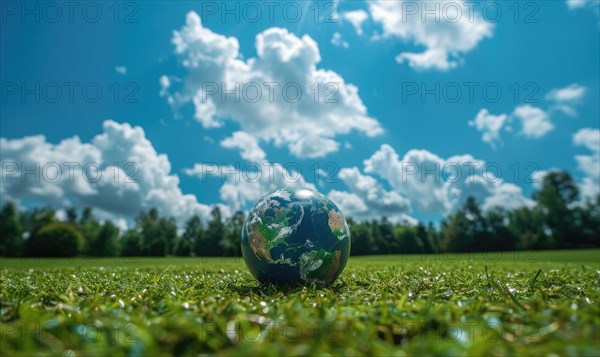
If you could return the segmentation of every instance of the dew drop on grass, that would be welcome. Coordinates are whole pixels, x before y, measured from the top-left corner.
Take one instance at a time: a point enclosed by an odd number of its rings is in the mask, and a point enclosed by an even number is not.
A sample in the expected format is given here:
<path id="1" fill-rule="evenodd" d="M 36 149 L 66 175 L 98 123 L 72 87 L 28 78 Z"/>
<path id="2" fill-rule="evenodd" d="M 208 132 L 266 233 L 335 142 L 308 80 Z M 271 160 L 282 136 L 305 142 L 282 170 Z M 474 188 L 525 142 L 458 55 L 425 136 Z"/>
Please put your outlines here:
<path id="1" fill-rule="evenodd" d="M 449 329 L 449 334 L 451 338 L 451 341 L 457 341 L 462 344 L 464 344 L 468 343 L 469 339 L 468 333 L 465 331 L 459 328 L 455 328 L 453 329 Z"/>
<path id="2" fill-rule="evenodd" d="M 238 342 L 237 341 L 236 322 L 232 320 L 233 321 L 229 321 L 226 326 L 226 335 L 230 341 L 230 342 L 234 343 Z"/>

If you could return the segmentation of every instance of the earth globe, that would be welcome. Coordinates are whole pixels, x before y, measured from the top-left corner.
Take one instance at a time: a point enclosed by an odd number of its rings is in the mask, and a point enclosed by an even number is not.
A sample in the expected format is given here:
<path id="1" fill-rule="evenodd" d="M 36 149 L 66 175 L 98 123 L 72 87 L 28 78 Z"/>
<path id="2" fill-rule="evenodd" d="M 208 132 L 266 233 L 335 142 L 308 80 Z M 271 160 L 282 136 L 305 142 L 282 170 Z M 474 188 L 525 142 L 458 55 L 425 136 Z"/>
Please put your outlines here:
<path id="1" fill-rule="evenodd" d="M 286 284 L 291 285 L 314 284 L 321 286 L 327 286 L 336 280 L 346 266 L 350 251 L 350 232 L 346 221 L 340 209 L 329 199 L 317 191 L 306 188 L 282 188 L 266 195 L 255 204 L 244 223 L 241 235 L 241 249 L 246 265 L 253 276 L 261 283 Z"/>

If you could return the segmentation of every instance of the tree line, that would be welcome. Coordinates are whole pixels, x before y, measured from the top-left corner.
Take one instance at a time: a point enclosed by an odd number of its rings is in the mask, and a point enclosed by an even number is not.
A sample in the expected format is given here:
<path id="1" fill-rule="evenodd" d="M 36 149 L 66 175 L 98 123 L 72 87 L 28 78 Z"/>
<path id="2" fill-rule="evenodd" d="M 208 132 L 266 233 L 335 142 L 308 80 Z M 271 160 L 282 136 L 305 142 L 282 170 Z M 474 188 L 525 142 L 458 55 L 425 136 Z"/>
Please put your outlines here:
<path id="1" fill-rule="evenodd" d="M 579 201 L 579 189 L 569 173 L 557 171 L 546 174 L 540 189 L 532 195 L 536 205 L 508 210 L 498 208 L 484 212 L 473 197 L 469 197 L 463 206 L 443 219 L 437 227 L 432 223 L 414 225 L 394 224 L 387 217 L 361 222 L 348 218 L 352 241 L 351 255 L 438 253 L 583 248 L 600 247 L 600 194 L 593 200 Z M 53 208 L 35 208 L 21 212 L 11 201 L 4 205 L 0 214 L 0 256 L 12 257 L 133 256 L 241 256 L 240 242 L 245 213 L 240 211 L 225 219 L 218 207 L 213 208 L 209 221 L 203 222 L 199 216 L 193 216 L 186 221 L 182 231 L 178 232 L 176 218 L 161 216 L 158 210 L 152 209 L 137 216 L 133 227 L 123 232 L 110 220 L 99 221 L 89 207 L 79 213 L 74 209 L 67 209 L 65 219 L 59 221 Z"/>

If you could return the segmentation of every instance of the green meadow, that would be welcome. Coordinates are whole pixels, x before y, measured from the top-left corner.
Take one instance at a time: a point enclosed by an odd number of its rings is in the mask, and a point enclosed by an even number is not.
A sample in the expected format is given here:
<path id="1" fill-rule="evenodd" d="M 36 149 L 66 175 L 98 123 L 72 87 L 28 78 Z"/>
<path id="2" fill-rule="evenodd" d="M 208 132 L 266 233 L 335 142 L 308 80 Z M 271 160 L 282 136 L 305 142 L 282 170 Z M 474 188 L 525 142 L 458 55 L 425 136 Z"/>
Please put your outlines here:
<path id="1" fill-rule="evenodd" d="M 464 356 L 483 355 L 506 356 L 521 355 L 600 356 L 600 250 L 587 250 L 352 257 L 342 276 L 328 288 L 259 285 L 248 272 L 241 258 L 144 258 L 2 259 L 0 285 L 0 347 L 2 356 L 71 356 L 266 355 L 272 356 L 359 355 L 405 356 L 416 355 Z"/>

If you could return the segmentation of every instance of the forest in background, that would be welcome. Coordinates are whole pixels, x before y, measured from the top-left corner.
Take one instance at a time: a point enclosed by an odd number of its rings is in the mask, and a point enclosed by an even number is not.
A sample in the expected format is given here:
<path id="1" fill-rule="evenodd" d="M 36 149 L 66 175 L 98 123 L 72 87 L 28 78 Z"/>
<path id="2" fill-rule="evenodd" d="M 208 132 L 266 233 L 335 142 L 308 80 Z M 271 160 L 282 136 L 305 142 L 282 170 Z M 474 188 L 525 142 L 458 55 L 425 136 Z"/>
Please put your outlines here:
<path id="1" fill-rule="evenodd" d="M 388 217 L 361 222 L 347 218 L 351 234 L 351 255 L 404 254 L 428 254 L 433 253 L 588 248 L 600 248 L 600 194 L 593 200 L 581 201 L 577 184 L 567 172 L 556 171 L 545 175 L 540 189 L 533 194 L 534 206 L 507 210 L 499 208 L 484 212 L 473 197 L 469 197 L 461 208 L 446 216 L 437 226 L 430 222 L 415 225 L 395 224 Z M 67 210 L 65 220 L 58 220 L 54 209 L 48 207 L 19 211 L 14 203 L 7 202 L 0 213 L 0 256 L 8 257 L 139 256 L 240 256 L 241 231 L 246 215 L 240 211 L 225 220 L 219 208 L 213 208 L 209 222 L 204 222 L 196 215 L 186 221 L 179 235 L 176 218 L 164 217 L 155 209 L 139 213 L 132 228 L 122 232 L 111 220 L 101 221 L 94 217 L 92 208 L 85 208 L 81 213 L 72 208 Z"/>

